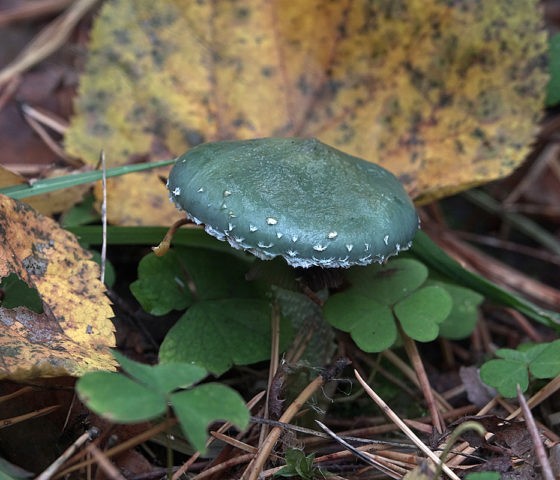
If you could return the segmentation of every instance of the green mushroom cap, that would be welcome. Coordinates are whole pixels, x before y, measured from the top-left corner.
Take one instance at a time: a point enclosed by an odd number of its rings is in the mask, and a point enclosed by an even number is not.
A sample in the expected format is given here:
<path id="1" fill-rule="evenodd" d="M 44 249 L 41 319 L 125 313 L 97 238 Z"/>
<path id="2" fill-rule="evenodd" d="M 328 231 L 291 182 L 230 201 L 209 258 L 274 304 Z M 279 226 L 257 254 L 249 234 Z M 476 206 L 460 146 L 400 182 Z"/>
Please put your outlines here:
<path id="1" fill-rule="evenodd" d="M 247 250 L 263 260 L 281 256 L 293 267 L 347 267 L 385 261 L 390 256 L 410 247 L 419 225 L 419 220 L 413 204 L 398 179 L 382 167 L 342 152 L 315 139 L 285 138 L 264 138 L 244 141 L 224 141 L 199 145 L 178 158 L 169 176 L 168 185 L 172 200 L 197 224 L 204 224 L 207 232 L 221 240 L 227 240 L 233 247 Z"/>

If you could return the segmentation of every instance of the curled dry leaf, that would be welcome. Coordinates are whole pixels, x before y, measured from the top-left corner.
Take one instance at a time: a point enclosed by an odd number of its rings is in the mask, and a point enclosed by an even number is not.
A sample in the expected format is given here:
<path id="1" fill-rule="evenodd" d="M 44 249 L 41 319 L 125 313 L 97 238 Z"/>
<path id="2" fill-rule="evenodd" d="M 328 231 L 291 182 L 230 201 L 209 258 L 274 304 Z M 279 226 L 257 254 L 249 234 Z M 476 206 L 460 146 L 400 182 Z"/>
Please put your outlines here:
<path id="1" fill-rule="evenodd" d="M 546 34 L 542 28 L 538 0 L 498 0 L 487 2 L 430 0 L 326 2 L 319 0 L 292 2 L 269 0 L 194 2 L 190 0 L 119 0 L 105 3 L 93 29 L 89 55 L 76 106 L 77 113 L 65 138 L 68 152 L 95 165 L 100 147 L 105 149 L 112 165 L 126 163 L 139 156 L 170 158 L 203 141 L 281 136 L 315 137 L 346 152 L 380 164 L 399 176 L 416 200 L 428 200 L 509 174 L 523 159 L 531 143 L 543 105 L 546 81 Z M 120 216 L 114 212 L 112 221 L 142 223 L 145 211 L 156 203 L 147 199 Z M 126 185 L 125 196 L 143 187 L 126 176 L 115 180 Z"/>
<path id="2" fill-rule="evenodd" d="M 42 376 L 78 375 L 92 369 L 114 369 L 115 363 L 108 348 L 115 346 L 114 328 L 110 319 L 113 315 L 109 300 L 105 294 L 105 288 L 99 279 L 99 269 L 73 235 L 59 227 L 54 221 L 37 213 L 27 205 L 4 196 L 0 196 L 0 279 L 13 273 L 37 291 L 42 301 L 43 313 L 37 313 L 23 306 L 12 308 L 0 307 L 0 378 L 23 379 Z"/>

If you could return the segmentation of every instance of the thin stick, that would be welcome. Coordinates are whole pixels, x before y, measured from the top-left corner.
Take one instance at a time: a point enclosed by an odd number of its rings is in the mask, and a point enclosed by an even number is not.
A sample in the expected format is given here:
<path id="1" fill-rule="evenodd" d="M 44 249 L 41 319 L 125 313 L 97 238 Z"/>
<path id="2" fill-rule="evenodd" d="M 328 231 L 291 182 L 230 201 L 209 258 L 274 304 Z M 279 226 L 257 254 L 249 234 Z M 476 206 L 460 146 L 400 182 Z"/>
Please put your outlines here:
<path id="1" fill-rule="evenodd" d="M 429 412 L 432 418 L 432 423 L 437 432 L 441 434 L 445 429 L 445 425 L 440 412 L 437 407 L 431 386 L 422 361 L 415 342 L 404 331 L 399 324 L 399 329 L 404 347 L 416 373 L 420 388 L 425 398 Z"/>
<path id="2" fill-rule="evenodd" d="M 49 480 L 55 473 L 82 445 L 91 440 L 95 438 L 99 434 L 99 430 L 97 428 L 93 427 L 79 437 L 68 449 L 64 451 L 62 455 L 58 458 L 42 473 L 35 480 Z"/>
<path id="3" fill-rule="evenodd" d="M 13 393 L 0 396 L 0 403 L 6 402 L 25 394 L 34 391 L 33 387 L 27 386 L 21 388 L 14 392 Z"/>
<path id="4" fill-rule="evenodd" d="M 134 437 L 105 451 L 104 454 L 109 457 L 122 453 L 148 440 L 159 433 L 164 431 L 177 423 L 177 419 L 171 418 L 165 420 L 161 423 L 156 425 Z M 67 468 L 63 471 L 57 474 L 56 478 L 64 477 L 70 473 L 95 463 L 95 459 L 89 458 Z M 38 478 L 34 480 L 42 480 Z"/>
<path id="5" fill-rule="evenodd" d="M 546 454 L 545 450 L 532 414 L 525 398 L 518 384 L 517 387 L 517 395 L 523 415 L 526 424 L 533 443 L 536 455 L 541 467 L 544 480 L 554 480 L 554 475 Z"/>
<path id="6" fill-rule="evenodd" d="M 101 261 L 101 269 L 100 278 L 102 284 L 105 280 L 106 263 L 107 247 L 107 188 L 106 165 L 106 160 L 104 151 L 101 151 L 100 157 L 102 172 L 102 203 L 101 207 L 102 225 L 102 238 Z"/>
<path id="7" fill-rule="evenodd" d="M 200 452 L 196 451 L 174 474 L 171 480 L 177 480 L 187 472 L 192 465 L 200 456 Z M 255 407 L 265 394 L 265 391 L 261 391 L 250 400 L 247 403 L 247 407 L 250 411 Z M 217 432 L 221 433 L 226 430 L 232 425 L 228 422 L 219 428 Z M 210 437 L 206 443 L 207 448 L 214 440 L 214 437 Z"/>
<path id="8" fill-rule="evenodd" d="M 386 350 L 381 354 L 394 365 L 410 380 L 417 386 L 420 387 L 419 381 L 415 372 L 412 368 L 408 365 L 399 357 L 395 353 L 390 350 Z M 437 392 L 433 391 L 432 393 L 439 405 L 442 410 L 445 411 L 449 410 L 452 408 L 448 401 L 444 398 Z M 400 387 L 401 385 L 395 381 L 397 379 L 392 379 L 384 374 L 389 379 Z M 409 388 L 403 385 L 407 390 L 411 390 Z M 382 372 L 382 369 L 379 370 Z"/>
<path id="9" fill-rule="evenodd" d="M 560 375 L 552 380 L 530 398 L 527 403 L 530 408 L 534 407 L 556 392 L 560 389 Z M 454 466 L 457 466 L 461 464 L 469 454 L 473 453 L 476 449 L 469 446 L 469 444 L 465 442 L 453 450 L 458 453 L 462 453 L 449 461 L 448 463 Z M 497 402 L 496 398 L 494 398 L 481 410 L 476 415 L 484 415 L 493 408 Z M 520 414 L 521 410 L 519 407 L 506 418 L 509 421 L 513 420 Z M 488 432 L 485 437 L 488 440 L 494 435 Z"/>
<path id="10" fill-rule="evenodd" d="M 372 466 L 392 478 L 397 479 L 401 478 L 405 472 L 397 472 L 390 467 L 377 460 L 374 455 L 365 453 L 365 452 L 359 450 L 337 435 L 325 425 L 321 421 L 315 420 L 316 423 L 332 438 L 367 464 Z"/>
<path id="11" fill-rule="evenodd" d="M 41 31 L 19 54 L 15 59 L 0 71 L 0 87 L 14 77 L 22 73 L 47 57 L 60 48 L 67 40 L 71 32 L 77 24 L 90 9 L 96 4 L 98 0 L 77 0 L 60 16 Z"/>
<path id="12" fill-rule="evenodd" d="M 26 118 L 31 118 L 40 124 L 48 127 L 58 133 L 64 135 L 68 129 L 69 126 L 68 121 L 51 112 L 47 112 L 37 107 L 34 107 L 26 103 L 21 103 L 21 109 Z"/>
<path id="13" fill-rule="evenodd" d="M 551 141 L 538 156 L 528 173 L 524 175 L 519 183 L 507 196 L 502 202 L 507 209 L 509 207 L 520 198 L 523 194 L 537 179 L 541 175 L 545 168 L 558 159 L 560 152 L 560 144 Z"/>
<path id="14" fill-rule="evenodd" d="M 258 454 L 249 465 L 243 474 L 242 479 L 253 480 L 257 480 L 262 469 L 273 448 L 281 434 L 283 428 L 277 427 L 273 427 L 261 447 Z M 279 420 L 279 422 L 287 423 L 293 418 L 306 402 L 324 383 L 324 379 L 320 374 L 307 386 L 289 406 Z"/>
<path id="15" fill-rule="evenodd" d="M 28 21 L 47 15 L 52 15 L 53 13 L 57 13 L 62 9 L 66 8 L 74 0 L 44 0 L 40 2 L 26 2 L 20 5 L 16 3 L 14 7 L 3 10 L 0 14 L 0 27 L 5 26 L 20 21 Z"/>
<path id="16" fill-rule="evenodd" d="M 254 457 L 254 454 L 245 454 L 243 455 L 239 455 L 235 457 L 229 459 L 204 471 L 192 478 L 192 480 L 200 480 L 207 477 L 211 476 L 215 473 L 228 469 L 232 467 L 246 462 L 250 460 Z"/>
<path id="17" fill-rule="evenodd" d="M 87 452 L 91 453 L 98 465 L 108 478 L 112 480 L 126 480 L 125 478 L 119 471 L 110 461 L 106 455 L 98 448 L 93 444 L 91 444 L 86 447 Z"/>
<path id="18" fill-rule="evenodd" d="M 530 408 L 532 408 L 543 402 L 547 398 L 557 392 L 560 388 L 560 375 L 553 379 L 531 397 L 529 399 L 527 403 Z M 507 417 L 507 420 L 511 420 L 517 417 L 521 411 L 519 407 Z"/>
<path id="19" fill-rule="evenodd" d="M 21 415 L 8 418 L 0 419 L 0 429 L 2 429 L 30 419 L 35 418 L 52 413 L 60 407 L 59 405 L 53 405 L 29 412 Z"/>
<path id="20" fill-rule="evenodd" d="M 416 435 L 398 416 L 371 388 L 363 379 L 355 369 L 354 374 L 366 392 L 392 421 L 409 437 L 411 441 L 437 465 L 441 465 L 443 470 L 448 476 L 454 480 L 460 480 L 458 476 L 446 465 L 441 462 L 440 458 L 425 445 Z"/>
<path id="21" fill-rule="evenodd" d="M 82 165 L 81 161 L 76 161 L 75 159 L 71 159 L 64 151 L 61 147 L 47 132 L 43 125 L 34 118 L 26 113 L 25 109 L 25 105 L 22 105 L 22 110 L 23 116 L 30 126 L 50 149 L 58 156 L 62 158 L 69 164 L 75 167 L 79 167 Z"/>
<path id="22" fill-rule="evenodd" d="M 271 321 L 271 348 L 269 368 L 269 373 L 267 387 L 267 393 L 265 401 L 265 407 L 263 417 L 268 420 L 269 416 L 269 407 L 272 387 L 274 379 L 278 370 L 279 362 L 280 322 L 280 312 L 278 303 L 274 302 L 272 306 Z M 268 433 L 268 425 L 262 423 L 260 432 L 258 445 L 261 446 Z"/>

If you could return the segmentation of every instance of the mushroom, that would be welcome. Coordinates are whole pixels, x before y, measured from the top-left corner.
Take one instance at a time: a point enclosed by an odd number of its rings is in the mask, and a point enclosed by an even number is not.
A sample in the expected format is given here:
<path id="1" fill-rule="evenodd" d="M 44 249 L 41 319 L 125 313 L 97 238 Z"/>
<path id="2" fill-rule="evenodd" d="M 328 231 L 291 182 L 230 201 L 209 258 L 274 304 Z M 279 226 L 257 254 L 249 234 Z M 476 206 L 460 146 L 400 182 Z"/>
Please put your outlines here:
<path id="1" fill-rule="evenodd" d="M 391 256 L 409 248 L 419 225 L 419 219 L 412 202 L 396 177 L 382 167 L 342 152 L 315 139 L 289 138 L 263 138 L 243 141 L 222 141 L 199 145 L 178 158 L 169 176 L 168 183 L 171 198 L 179 208 L 185 210 L 189 219 L 204 226 L 207 232 L 219 239 L 228 241 L 233 247 L 245 250 L 265 260 L 281 256 L 293 267 L 347 267 L 385 261 Z"/>

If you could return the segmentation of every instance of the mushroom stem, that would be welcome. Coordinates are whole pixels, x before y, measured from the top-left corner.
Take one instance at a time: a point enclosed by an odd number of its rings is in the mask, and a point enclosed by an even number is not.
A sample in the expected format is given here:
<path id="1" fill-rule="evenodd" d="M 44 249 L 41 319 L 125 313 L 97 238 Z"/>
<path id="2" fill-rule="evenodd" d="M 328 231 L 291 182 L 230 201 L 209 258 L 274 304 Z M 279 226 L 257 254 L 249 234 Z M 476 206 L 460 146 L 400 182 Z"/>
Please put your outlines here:
<path id="1" fill-rule="evenodd" d="M 190 222 L 188 218 L 182 218 L 174 223 L 169 229 L 163 239 L 158 246 L 152 247 L 154 254 L 158 256 L 164 256 L 167 252 L 169 250 L 172 238 L 176 231 L 182 226 Z"/>

